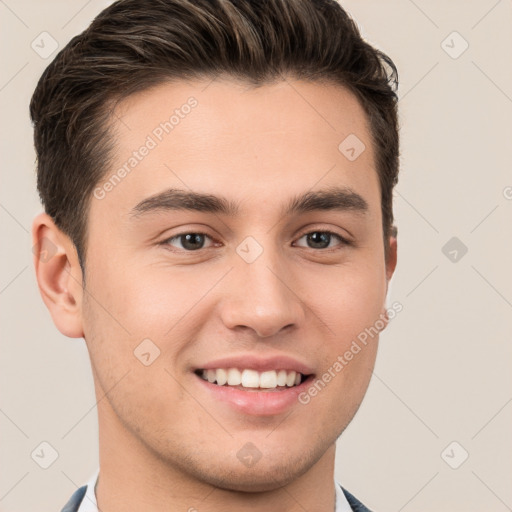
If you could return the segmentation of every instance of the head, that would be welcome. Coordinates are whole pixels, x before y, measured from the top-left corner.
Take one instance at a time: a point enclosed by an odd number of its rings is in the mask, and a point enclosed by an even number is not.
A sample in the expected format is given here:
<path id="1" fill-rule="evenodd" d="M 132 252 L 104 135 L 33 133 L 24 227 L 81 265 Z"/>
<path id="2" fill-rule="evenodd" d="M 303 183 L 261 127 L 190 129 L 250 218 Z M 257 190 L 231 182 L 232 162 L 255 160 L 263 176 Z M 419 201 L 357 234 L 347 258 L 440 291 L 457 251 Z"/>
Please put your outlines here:
<path id="1" fill-rule="evenodd" d="M 100 418 L 123 439 L 135 441 L 137 449 L 206 482 L 237 490 L 266 490 L 290 481 L 318 462 L 355 415 L 367 388 L 377 352 L 378 333 L 356 352 L 352 348 L 360 333 L 386 318 L 385 296 L 396 262 L 396 239 L 393 230 L 392 193 L 398 174 L 397 76 L 392 60 L 362 40 L 354 22 L 334 0 L 289 1 L 124 0 L 110 6 L 60 52 L 41 77 L 29 107 L 35 130 L 39 192 L 46 212 L 34 221 L 34 242 L 51 243 L 55 254 L 47 261 L 35 258 L 39 287 L 55 322 L 63 334 L 86 339 L 98 395 L 111 390 L 98 407 Z M 220 400 L 200 376 L 205 368 L 235 365 L 228 357 L 246 361 L 249 369 L 272 363 L 282 369 L 303 368 L 302 400 L 279 408 Z M 262 458 L 252 467 L 242 465 L 240 453 L 248 443 L 256 447 Z M 334 363 L 349 350 L 355 353 L 338 372 Z M 325 385 L 315 393 L 307 391 L 320 379 Z"/>

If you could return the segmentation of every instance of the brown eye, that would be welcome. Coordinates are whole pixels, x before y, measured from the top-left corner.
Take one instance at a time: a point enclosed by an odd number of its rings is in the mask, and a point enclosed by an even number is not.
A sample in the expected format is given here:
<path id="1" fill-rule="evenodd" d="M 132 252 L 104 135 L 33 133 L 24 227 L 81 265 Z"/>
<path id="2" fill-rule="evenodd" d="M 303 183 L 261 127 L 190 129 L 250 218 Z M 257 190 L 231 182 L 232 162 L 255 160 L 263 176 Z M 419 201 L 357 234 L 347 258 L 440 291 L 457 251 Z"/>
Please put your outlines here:
<path id="1" fill-rule="evenodd" d="M 204 248 L 206 239 L 211 237 L 203 233 L 197 233 L 194 232 L 190 233 L 186 233 L 180 234 L 168 239 L 163 243 L 176 247 L 175 243 L 179 243 L 178 249 L 183 249 L 187 251 L 193 251 L 198 250 Z"/>
<path id="2" fill-rule="evenodd" d="M 299 240 L 306 239 L 306 246 L 310 248 L 317 249 L 325 249 L 333 247 L 330 243 L 334 240 L 338 240 L 339 243 L 335 245 L 346 245 L 348 242 L 339 235 L 328 231 L 312 231 L 302 236 Z M 304 245 L 298 245 L 304 248 Z"/>
<path id="3" fill-rule="evenodd" d="M 326 248 L 329 246 L 331 239 L 331 234 L 324 232 L 314 232 L 306 235 L 307 242 L 311 247 L 316 248 Z"/>

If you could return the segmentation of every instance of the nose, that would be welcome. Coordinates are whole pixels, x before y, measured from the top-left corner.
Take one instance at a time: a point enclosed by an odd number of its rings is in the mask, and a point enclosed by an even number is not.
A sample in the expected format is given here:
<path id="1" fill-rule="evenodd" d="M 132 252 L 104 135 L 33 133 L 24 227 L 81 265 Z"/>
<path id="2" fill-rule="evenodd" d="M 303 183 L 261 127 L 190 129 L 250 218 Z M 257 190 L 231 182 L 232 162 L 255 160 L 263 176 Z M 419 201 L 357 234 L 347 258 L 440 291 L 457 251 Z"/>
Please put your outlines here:
<path id="1" fill-rule="evenodd" d="M 227 328 L 235 330 L 251 330 L 262 338 L 274 336 L 286 329 L 292 329 L 300 325 L 304 319 L 305 315 L 300 295 L 289 271 L 285 270 L 268 251 L 264 251 L 262 255 L 255 261 L 247 264 L 244 260 L 235 261 L 235 267 L 230 274 L 229 283 L 226 288 L 224 298 L 221 302 L 221 319 Z"/>

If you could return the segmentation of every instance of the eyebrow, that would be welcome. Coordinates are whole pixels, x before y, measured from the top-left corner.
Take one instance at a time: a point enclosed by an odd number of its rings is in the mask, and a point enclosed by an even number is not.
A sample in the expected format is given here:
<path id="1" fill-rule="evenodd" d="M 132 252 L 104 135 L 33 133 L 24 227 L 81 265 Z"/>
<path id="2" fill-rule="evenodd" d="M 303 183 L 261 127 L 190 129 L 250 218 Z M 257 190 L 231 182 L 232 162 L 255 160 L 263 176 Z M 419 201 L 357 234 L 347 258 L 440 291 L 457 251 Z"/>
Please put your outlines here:
<path id="1" fill-rule="evenodd" d="M 144 199 L 135 206 L 130 212 L 130 216 L 138 218 L 147 214 L 161 212 L 181 210 L 220 214 L 232 217 L 237 215 L 240 210 L 238 204 L 224 197 L 179 189 L 167 189 L 167 190 Z M 309 191 L 293 197 L 283 209 L 280 215 L 287 216 L 314 211 L 352 211 L 357 213 L 364 214 L 368 211 L 368 204 L 364 198 L 347 187 L 329 187 L 329 188 L 317 191 Z"/>

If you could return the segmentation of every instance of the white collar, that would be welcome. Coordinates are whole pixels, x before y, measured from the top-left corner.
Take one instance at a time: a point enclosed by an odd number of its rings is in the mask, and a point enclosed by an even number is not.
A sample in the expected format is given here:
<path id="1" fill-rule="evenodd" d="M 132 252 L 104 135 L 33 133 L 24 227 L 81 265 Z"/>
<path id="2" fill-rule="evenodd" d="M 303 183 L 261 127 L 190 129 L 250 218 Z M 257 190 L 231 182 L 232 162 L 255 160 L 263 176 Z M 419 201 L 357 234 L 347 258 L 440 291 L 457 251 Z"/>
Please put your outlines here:
<path id="1" fill-rule="evenodd" d="M 96 497 L 94 489 L 99 475 L 99 468 L 90 479 L 87 484 L 87 488 L 86 493 L 77 512 L 98 512 Z M 336 499 L 334 512 L 353 512 L 343 492 L 340 484 L 335 481 L 335 487 Z"/>
<path id="2" fill-rule="evenodd" d="M 340 484 L 335 481 L 336 502 L 335 505 L 335 512 L 353 512 L 353 511 L 342 489 Z"/>
<path id="3" fill-rule="evenodd" d="M 99 474 L 99 468 L 93 475 L 87 483 L 87 488 L 86 493 L 79 507 L 77 512 L 98 512 L 96 497 L 95 492 L 95 487 Z"/>

